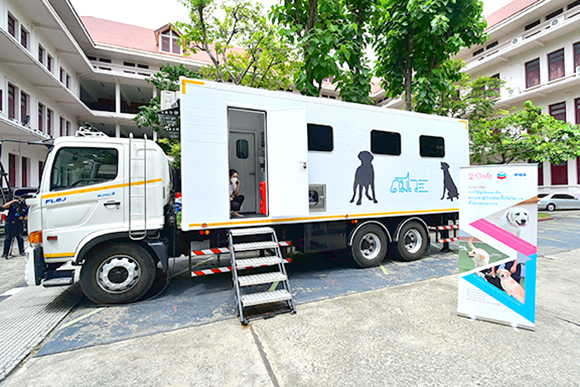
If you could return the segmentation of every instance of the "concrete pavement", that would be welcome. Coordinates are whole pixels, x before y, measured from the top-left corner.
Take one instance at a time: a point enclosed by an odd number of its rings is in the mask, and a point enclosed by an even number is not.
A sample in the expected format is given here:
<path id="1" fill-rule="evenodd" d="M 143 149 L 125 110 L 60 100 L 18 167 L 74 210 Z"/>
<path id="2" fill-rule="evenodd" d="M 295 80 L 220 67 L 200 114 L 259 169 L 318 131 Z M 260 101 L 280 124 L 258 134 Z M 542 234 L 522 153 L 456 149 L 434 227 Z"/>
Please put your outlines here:
<path id="1" fill-rule="evenodd" d="M 473 322 L 456 316 L 457 276 L 453 275 L 394 287 L 386 288 L 300 305 L 296 315 L 283 315 L 267 320 L 257 320 L 244 327 L 235 319 L 51 355 L 32 358 L 7 380 L 5 386 L 223 386 L 332 386 L 443 385 L 449 386 L 506 385 L 578 385 L 580 350 L 580 303 L 578 299 L 577 283 L 580 276 L 580 249 L 542 257 L 538 261 L 537 331 L 532 332 L 481 321 Z"/>

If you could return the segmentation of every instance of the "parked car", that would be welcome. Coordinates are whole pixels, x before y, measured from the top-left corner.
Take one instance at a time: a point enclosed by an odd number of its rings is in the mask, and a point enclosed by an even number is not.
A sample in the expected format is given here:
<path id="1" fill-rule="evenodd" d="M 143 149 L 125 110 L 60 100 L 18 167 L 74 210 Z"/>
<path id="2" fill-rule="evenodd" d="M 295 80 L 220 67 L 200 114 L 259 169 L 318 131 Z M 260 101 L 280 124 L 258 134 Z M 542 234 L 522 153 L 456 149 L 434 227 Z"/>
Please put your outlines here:
<path id="1" fill-rule="evenodd" d="M 539 194 L 538 209 L 543 210 L 553 211 L 557 209 L 580 209 L 580 199 L 574 196 L 569 194 L 559 193 L 551 193 L 542 197 L 541 198 Z"/>

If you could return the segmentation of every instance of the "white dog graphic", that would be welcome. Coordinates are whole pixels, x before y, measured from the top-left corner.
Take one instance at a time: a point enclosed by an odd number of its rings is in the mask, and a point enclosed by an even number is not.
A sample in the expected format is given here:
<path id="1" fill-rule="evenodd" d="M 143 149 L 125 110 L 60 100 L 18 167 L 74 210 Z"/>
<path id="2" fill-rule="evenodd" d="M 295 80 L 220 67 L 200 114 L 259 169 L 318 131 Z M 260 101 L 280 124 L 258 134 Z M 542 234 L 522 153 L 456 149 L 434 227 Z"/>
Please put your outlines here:
<path id="1" fill-rule="evenodd" d="M 474 263 L 476 268 L 488 265 L 490 258 L 489 253 L 483 249 L 479 248 L 475 248 L 473 244 L 473 237 L 469 237 L 469 245 L 473 251 L 467 252 L 468 256 L 472 259 Z"/>
<path id="2" fill-rule="evenodd" d="M 519 237 L 520 237 L 523 230 L 529 223 L 529 212 L 525 208 L 519 207 L 513 207 L 508 209 L 500 219 L 499 226 L 503 229 Z"/>
<path id="3" fill-rule="evenodd" d="M 525 291 L 521 285 L 511 277 L 510 271 L 505 269 L 500 269 L 496 271 L 500 278 L 502 287 L 506 292 L 509 295 L 521 302 L 525 304 Z"/>

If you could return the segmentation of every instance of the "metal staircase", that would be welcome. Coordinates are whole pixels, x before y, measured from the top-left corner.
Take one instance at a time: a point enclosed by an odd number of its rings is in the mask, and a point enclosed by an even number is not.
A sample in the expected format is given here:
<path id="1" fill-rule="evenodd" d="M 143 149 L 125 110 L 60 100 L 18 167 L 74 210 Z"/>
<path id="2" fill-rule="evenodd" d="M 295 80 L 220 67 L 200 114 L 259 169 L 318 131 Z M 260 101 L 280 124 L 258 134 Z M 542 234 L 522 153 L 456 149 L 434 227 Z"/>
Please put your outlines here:
<path id="1" fill-rule="evenodd" d="M 296 312 L 285 267 L 285 262 L 282 256 L 275 231 L 269 227 L 259 227 L 261 228 L 238 229 L 231 229 L 228 235 L 231 258 L 232 276 L 239 316 L 242 324 L 247 325 L 248 318 L 263 317 L 270 317 L 276 314 L 291 312 Z M 236 259 L 236 253 L 267 250 L 275 251 L 273 256 L 258 256 L 250 258 Z M 248 268 L 266 266 L 273 268 L 278 270 L 241 276 L 238 271 Z M 251 315 L 247 314 L 248 308 L 262 306 L 258 309 L 265 309 L 265 305 L 269 306 L 268 310 L 260 310 L 261 313 Z M 234 243 L 238 239 L 266 239 L 261 241 Z M 274 308 L 276 304 L 284 304 L 284 309 Z M 264 284 L 271 284 L 269 290 L 264 291 Z"/>
<path id="2" fill-rule="evenodd" d="M 129 204 L 128 209 L 129 237 L 133 240 L 143 240 L 147 235 L 147 183 L 146 179 L 147 173 L 147 134 L 144 135 L 143 146 L 143 157 L 137 157 L 133 156 L 133 133 L 129 134 L 129 163 L 128 168 L 129 184 L 128 188 Z M 142 193 L 134 193 L 139 186 L 142 186 Z M 134 161 L 136 163 L 142 162 L 142 166 L 133 165 Z M 143 212 L 134 212 L 136 208 Z M 141 200 L 136 204 L 134 200 Z M 144 175 L 135 175 L 140 172 Z"/>

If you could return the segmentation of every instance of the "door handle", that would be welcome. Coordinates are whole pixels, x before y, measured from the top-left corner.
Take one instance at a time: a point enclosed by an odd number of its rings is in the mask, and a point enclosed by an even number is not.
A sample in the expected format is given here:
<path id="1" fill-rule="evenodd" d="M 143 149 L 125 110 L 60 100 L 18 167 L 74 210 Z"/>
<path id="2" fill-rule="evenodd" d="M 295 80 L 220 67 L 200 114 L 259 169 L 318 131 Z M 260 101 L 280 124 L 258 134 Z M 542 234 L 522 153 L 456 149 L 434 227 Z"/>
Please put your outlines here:
<path id="1" fill-rule="evenodd" d="M 121 203 L 119 202 L 113 202 L 109 201 L 111 202 L 107 202 L 103 204 L 105 207 L 114 206 L 120 206 Z"/>

